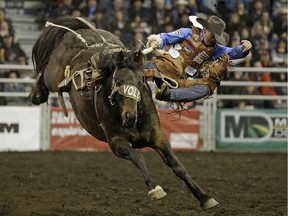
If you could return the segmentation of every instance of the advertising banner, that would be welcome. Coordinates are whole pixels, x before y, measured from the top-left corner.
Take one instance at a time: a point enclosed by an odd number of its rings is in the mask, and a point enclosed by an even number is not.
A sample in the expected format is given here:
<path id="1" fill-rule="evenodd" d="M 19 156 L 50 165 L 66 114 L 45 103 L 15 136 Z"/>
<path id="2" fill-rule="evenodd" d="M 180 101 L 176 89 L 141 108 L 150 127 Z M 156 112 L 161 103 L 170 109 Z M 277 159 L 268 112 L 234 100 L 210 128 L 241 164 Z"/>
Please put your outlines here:
<path id="1" fill-rule="evenodd" d="M 181 114 L 181 118 L 179 115 L 171 114 L 172 110 L 170 109 L 159 109 L 158 111 L 162 127 L 167 136 L 170 141 L 171 145 L 173 149 L 184 150 L 198 150 L 201 144 L 200 133 L 200 126 L 199 121 L 200 115 L 200 111 L 196 109 L 192 109 L 188 111 L 183 111 Z"/>
<path id="2" fill-rule="evenodd" d="M 0 151 L 27 151 L 40 150 L 40 107 L 16 107 L 6 106 L 8 107 L 1 106 L 0 109 Z"/>
<path id="3" fill-rule="evenodd" d="M 68 109 L 68 117 L 65 116 L 61 108 L 51 107 L 50 130 L 50 136 L 51 150 L 108 150 L 109 148 L 108 144 L 100 141 L 93 137 L 81 126 L 76 117 L 72 109 Z"/>
<path id="4" fill-rule="evenodd" d="M 250 150 L 257 151 L 287 151 L 287 134 L 288 128 L 287 121 L 288 119 L 286 110 L 274 110 L 267 109 L 263 110 L 244 111 L 234 110 L 222 110 L 217 112 L 217 120 L 216 125 L 220 125 L 216 129 L 217 138 L 216 143 L 216 148 L 219 149 Z"/>
<path id="5" fill-rule="evenodd" d="M 68 118 L 65 117 L 61 108 L 51 108 L 50 140 L 52 150 L 109 150 L 109 146 L 104 142 L 98 140 L 87 133 L 82 127 L 76 118 L 72 110 L 68 109 L 69 114 Z M 192 110 L 188 112 L 183 112 L 180 120 L 178 115 L 171 115 L 171 110 L 158 110 L 162 127 L 164 131 L 170 140 L 173 149 L 197 150 L 199 148 L 201 141 L 199 137 L 199 115 L 200 115 L 198 110 Z"/>

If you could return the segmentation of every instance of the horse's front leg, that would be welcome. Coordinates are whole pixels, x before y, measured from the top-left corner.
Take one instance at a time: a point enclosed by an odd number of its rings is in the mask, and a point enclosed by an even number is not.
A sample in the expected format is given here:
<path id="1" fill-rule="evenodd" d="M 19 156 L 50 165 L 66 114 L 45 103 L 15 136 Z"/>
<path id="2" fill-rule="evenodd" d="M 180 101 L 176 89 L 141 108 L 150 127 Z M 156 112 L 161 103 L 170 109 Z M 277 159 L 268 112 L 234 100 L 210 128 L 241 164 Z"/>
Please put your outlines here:
<path id="1" fill-rule="evenodd" d="M 173 172 L 181 179 L 184 181 L 191 191 L 196 198 L 200 201 L 200 205 L 203 210 L 205 210 L 213 207 L 219 204 L 218 203 L 215 199 L 214 199 L 206 194 L 194 181 L 189 174 L 183 165 L 178 159 L 174 153 L 173 152 L 168 142 L 169 141 L 162 141 L 162 145 L 160 146 L 155 147 L 155 151 L 156 150 L 167 165 L 172 168 Z"/>
<path id="2" fill-rule="evenodd" d="M 166 196 L 166 192 L 160 187 L 162 186 L 157 185 L 154 180 L 146 166 L 145 160 L 142 154 L 134 149 L 132 148 L 132 144 L 130 143 L 125 139 L 121 137 L 114 137 L 109 143 L 111 149 L 116 156 L 132 161 L 135 166 L 141 171 L 144 177 L 145 182 L 149 189 L 148 195 L 150 199 L 155 200 L 160 199 Z"/>

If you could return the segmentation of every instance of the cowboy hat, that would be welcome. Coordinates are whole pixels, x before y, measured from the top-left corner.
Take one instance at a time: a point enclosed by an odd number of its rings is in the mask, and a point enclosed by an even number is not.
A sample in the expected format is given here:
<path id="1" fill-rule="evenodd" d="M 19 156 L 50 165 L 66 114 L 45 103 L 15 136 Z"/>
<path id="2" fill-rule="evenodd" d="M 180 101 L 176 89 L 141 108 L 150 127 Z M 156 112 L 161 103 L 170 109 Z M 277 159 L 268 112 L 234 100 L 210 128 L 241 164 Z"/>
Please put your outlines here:
<path id="1" fill-rule="evenodd" d="M 189 17 L 190 22 L 192 22 L 193 26 L 194 26 L 198 28 L 203 29 L 203 26 L 199 23 L 198 23 L 196 19 L 199 17 L 192 15 L 190 16 Z"/>
<path id="2" fill-rule="evenodd" d="M 228 33 L 224 32 L 224 30 L 226 27 L 226 25 L 224 21 L 218 17 L 216 16 L 211 16 L 207 21 L 202 18 L 198 17 L 196 20 L 204 27 L 211 31 L 213 33 L 214 33 L 216 41 L 220 44 L 224 45 L 225 47 L 229 42 L 229 37 Z"/>

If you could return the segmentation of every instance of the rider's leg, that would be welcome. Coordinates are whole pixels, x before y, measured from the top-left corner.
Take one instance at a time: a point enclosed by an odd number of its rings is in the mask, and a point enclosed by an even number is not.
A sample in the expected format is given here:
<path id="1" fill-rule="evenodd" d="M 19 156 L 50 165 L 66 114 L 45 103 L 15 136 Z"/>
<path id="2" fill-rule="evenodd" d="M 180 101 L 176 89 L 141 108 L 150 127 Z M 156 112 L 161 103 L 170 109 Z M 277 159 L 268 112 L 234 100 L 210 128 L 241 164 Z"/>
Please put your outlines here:
<path id="1" fill-rule="evenodd" d="M 170 89 L 165 85 L 161 87 L 161 91 L 160 92 L 156 94 L 156 99 L 160 100 L 176 102 L 186 102 L 198 100 L 204 97 L 209 95 L 209 89 L 207 85 L 203 84 L 194 84 L 194 85 L 187 87 L 184 88 Z"/>
<path id="2" fill-rule="evenodd" d="M 208 95 L 209 93 L 209 89 L 206 85 L 202 84 L 196 84 L 189 87 L 184 88 L 170 89 L 171 95 L 170 101 L 177 102 L 186 102 L 198 100 Z"/>

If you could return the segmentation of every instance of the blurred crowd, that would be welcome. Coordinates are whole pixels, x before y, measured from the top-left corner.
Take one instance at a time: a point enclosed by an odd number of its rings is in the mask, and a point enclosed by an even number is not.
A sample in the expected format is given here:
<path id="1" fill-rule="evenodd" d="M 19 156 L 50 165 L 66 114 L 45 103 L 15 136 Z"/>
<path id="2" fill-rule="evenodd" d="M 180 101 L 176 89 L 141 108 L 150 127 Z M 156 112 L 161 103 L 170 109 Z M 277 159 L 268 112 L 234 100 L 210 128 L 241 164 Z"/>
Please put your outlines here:
<path id="1" fill-rule="evenodd" d="M 212 15 L 216 15 L 225 20 L 227 26 L 225 30 L 230 34 L 230 41 L 229 46 L 233 47 L 241 44 L 241 40 L 246 39 L 252 42 L 253 48 L 251 52 L 247 57 L 236 62 L 236 66 L 251 67 L 287 67 L 287 18 L 288 12 L 286 0 L 276 0 L 272 1 L 268 0 L 193 0 L 107 0 L 103 1 L 97 0 L 47 0 L 44 13 L 43 26 L 46 20 L 51 20 L 60 16 L 79 16 L 88 17 L 99 28 L 107 30 L 118 36 L 124 44 L 130 47 L 141 41 L 145 45 L 147 38 L 150 34 L 157 34 L 163 32 L 170 32 L 179 28 L 186 27 L 191 27 L 192 23 L 188 20 L 190 15 L 195 15 L 203 18 L 207 18 Z M 25 53 L 14 39 L 14 31 L 12 23 L 5 15 L 5 11 L 0 9 L 0 63 L 28 64 L 27 58 Z M 244 81 L 287 82 L 287 73 L 270 73 L 268 69 L 267 72 L 262 73 L 234 71 L 225 80 Z M 246 86 L 248 87 L 219 87 L 218 92 L 224 94 L 252 94 L 267 95 L 287 95 L 287 88 L 262 86 L 264 87 Z M 259 108 L 273 108 L 282 101 L 260 101 L 237 100 L 233 101 L 225 101 L 221 106 L 229 108 L 239 108 L 249 105 Z"/>

